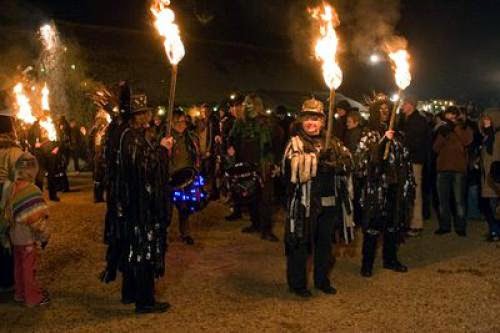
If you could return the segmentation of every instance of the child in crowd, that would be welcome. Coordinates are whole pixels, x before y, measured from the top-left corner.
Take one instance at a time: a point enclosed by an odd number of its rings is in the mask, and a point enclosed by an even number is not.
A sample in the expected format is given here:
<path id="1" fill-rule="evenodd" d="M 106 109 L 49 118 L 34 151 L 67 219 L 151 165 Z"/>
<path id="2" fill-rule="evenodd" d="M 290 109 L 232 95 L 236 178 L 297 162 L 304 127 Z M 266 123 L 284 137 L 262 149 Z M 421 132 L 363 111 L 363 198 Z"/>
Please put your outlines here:
<path id="1" fill-rule="evenodd" d="M 47 226 L 48 214 L 47 205 L 40 190 L 35 186 L 34 181 L 38 171 L 38 163 L 34 156 L 25 152 L 15 163 L 15 182 L 8 184 L 5 208 L 5 217 L 10 227 L 10 238 L 13 248 L 14 257 L 15 301 L 24 303 L 30 307 L 48 304 L 50 300 L 48 296 L 41 288 L 36 280 L 37 248 L 38 242 L 43 250 L 48 243 L 49 235 Z"/>

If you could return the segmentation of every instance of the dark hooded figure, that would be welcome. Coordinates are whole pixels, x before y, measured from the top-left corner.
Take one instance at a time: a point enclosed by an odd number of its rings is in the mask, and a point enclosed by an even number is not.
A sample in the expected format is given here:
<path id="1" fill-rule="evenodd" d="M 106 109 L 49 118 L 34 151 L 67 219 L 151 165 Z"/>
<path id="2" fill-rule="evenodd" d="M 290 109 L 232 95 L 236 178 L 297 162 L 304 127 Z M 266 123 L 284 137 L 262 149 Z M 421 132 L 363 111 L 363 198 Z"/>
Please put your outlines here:
<path id="1" fill-rule="evenodd" d="M 165 312 L 170 304 L 156 301 L 154 294 L 154 280 L 164 275 L 167 231 L 169 220 L 168 174 L 167 169 L 168 164 L 166 147 L 153 140 L 146 134 L 149 124 L 150 109 L 147 108 L 145 94 L 133 98 L 131 103 L 122 103 L 123 115 L 119 125 L 107 134 L 114 136 L 108 139 L 110 156 L 112 164 L 111 168 L 114 173 L 110 179 L 110 194 L 108 200 L 108 209 L 105 233 L 105 240 L 108 245 L 107 260 L 108 265 L 101 278 L 106 282 L 112 281 L 116 276 L 116 269 L 120 270 L 123 276 L 122 293 L 122 303 L 127 304 L 135 303 L 135 313 Z M 122 92 L 122 100 L 124 94 L 130 96 L 128 92 Z M 117 134 L 119 135 L 118 142 L 114 141 Z"/>
<path id="2" fill-rule="evenodd" d="M 324 132 L 325 116 L 323 110 L 323 105 L 319 100 L 312 99 L 305 102 L 298 120 L 296 135 L 292 136 L 286 147 L 283 162 L 284 177 L 288 184 L 287 209 L 287 217 L 285 223 L 285 251 L 287 258 L 287 281 L 291 292 L 305 298 L 312 296 L 307 286 L 307 263 L 309 255 L 313 253 L 314 273 L 314 287 L 327 294 L 335 294 L 336 290 L 329 278 L 332 260 L 332 238 L 335 230 L 343 219 L 344 207 L 350 207 L 348 192 L 348 177 L 352 166 L 351 153 L 335 138 L 331 138 L 326 150 Z"/>
<path id="3" fill-rule="evenodd" d="M 363 180 L 358 183 L 363 184 L 360 198 L 362 210 L 364 239 L 363 239 L 361 276 L 371 277 L 375 257 L 376 247 L 379 236 L 383 235 L 383 267 L 398 272 L 407 272 L 407 267 L 400 263 L 397 256 L 398 246 L 400 233 L 405 232 L 408 223 L 415 194 L 415 182 L 408 150 L 402 143 L 399 135 L 388 129 L 392 105 L 385 95 L 377 95 L 370 105 L 370 116 L 368 127 L 360 141 L 354 156 L 357 177 Z M 384 159 L 385 145 L 389 145 L 388 159 Z"/>

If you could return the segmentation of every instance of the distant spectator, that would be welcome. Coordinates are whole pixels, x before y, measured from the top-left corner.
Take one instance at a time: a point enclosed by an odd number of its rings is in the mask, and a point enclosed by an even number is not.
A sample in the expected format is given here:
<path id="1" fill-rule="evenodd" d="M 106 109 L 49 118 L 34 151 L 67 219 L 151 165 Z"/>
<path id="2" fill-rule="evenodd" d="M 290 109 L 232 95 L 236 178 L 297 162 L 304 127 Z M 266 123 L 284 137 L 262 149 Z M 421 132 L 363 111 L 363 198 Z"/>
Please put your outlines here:
<path id="1" fill-rule="evenodd" d="M 344 145 L 349 149 L 351 153 L 354 153 L 359 142 L 362 136 L 362 131 L 361 122 L 362 118 L 359 112 L 354 109 L 347 114 L 346 119 L 346 129 L 344 137 Z"/>
<path id="2" fill-rule="evenodd" d="M 80 172 L 79 159 L 81 155 L 84 146 L 83 137 L 80 128 L 77 124 L 76 120 L 71 119 L 69 126 L 71 127 L 69 131 L 70 135 L 70 156 L 74 163 L 74 169 L 76 172 Z"/>
<path id="3" fill-rule="evenodd" d="M 500 184 L 495 182 L 490 173 L 491 167 L 494 161 L 500 161 L 500 109 L 494 109 L 492 110 L 487 110 L 486 114 L 480 119 L 480 131 L 483 137 L 481 153 L 481 196 L 488 201 L 487 211 L 485 215 L 489 226 L 489 232 L 487 240 L 496 242 L 500 241 L 500 220 L 496 214 L 498 209 L 500 194 Z"/>
<path id="4" fill-rule="evenodd" d="M 465 205 L 464 201 L 465 179 L 468 161 L 467 148 L 473 141 L 473 133 L 471 129 L 467 127 L 463 123 L 459 123 L 457 118 L 459 112 L 456 107 L 449 107 L 444 114 L 444 124 L 439 127 L 433 148 L 437 155 L 436 165 L 437 173 L 437 184 L 439 196 L 439 208 L 440 214 L 439 223 L 439 227 L 434 234 L 441 235 L 451 232 L 452 209 L 450 204 L 452 196 L 455 203 L 456 216 L 454 220 L 454 228 L 456 233 L 460 236 L 466 236 Z"/>
<path id="5" fill-rule="evenodd" d="M 402 114 L 398 126 L 398 130 L 404 133 L 403 141 L 410 153 L 410 158 L 413 165 L 413 172 L 416 183 L 416 195 L 409 227 L 408 236 L 418 236 L 423 229 L 423 209 L 422 198 L 423 194 L 422 189 L 423 169 L 429 158 L 430 154 L 430 149 L 432 137 L 431 130 L 425 117 L 420 114 L 416 107 L 416 99 L 409 97 L 403 102 L 402 109 Z"/>

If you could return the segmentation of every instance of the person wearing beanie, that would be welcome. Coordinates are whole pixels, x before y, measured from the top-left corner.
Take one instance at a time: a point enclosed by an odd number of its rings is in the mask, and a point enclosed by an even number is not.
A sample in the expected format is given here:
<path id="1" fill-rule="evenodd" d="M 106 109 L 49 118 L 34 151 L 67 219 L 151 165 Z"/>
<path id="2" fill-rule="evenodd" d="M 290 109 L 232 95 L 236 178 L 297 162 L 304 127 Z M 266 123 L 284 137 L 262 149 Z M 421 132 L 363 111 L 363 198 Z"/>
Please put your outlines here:
<path id="1" fill-rule="evenodd" d="M 344 138 L 346 133 L 347 127 L 347 115 L 352 109 L 350 103 L 346 100 L 342 100 L 335 105 L 336 114 L 335 115 L 333 131 L 333 135 L 339 139 L 340 141 L 344 143 Z"/>
<path id="2" fill-rule="evenodd" d="M 329 277 L 332 266 L 332 239 L 339 221 L 346 220 L 345 212 L 350 213 L 351 202 L 347 193 L 349 175 L 352 168 L 352 162 L 351 155 L 336 137 L 330 138 L 328 151 L 325 147 L 325 132 L 324 127 L 326 119 L 323 109 L 323 103 L 315 99 L 305 100 L 297 122 L 297 131 L 287 144 L 283 158 L 282 169 L 285 179 L 288 185 L 287 205 L 288 209 L 285 224 L 285 248 L 287 272 L 287 280 L 290 291 L 298 296 L 306 298 L 313 296 L 308 288 L 307 278 L 308 274 L 307 267 L 308 257 L 313 253 L 314 279 L 314 287 L 324 293 L 332 295 L 337 292 Z"/>
<path id="3" fill-rule="evenodd" d="M 35 274 L 38 260 L 37 253 L 39 244 L 44 250 L 48 242 L 50 235 L 48 228 L 48 212 L 47 205 L 40 190 L 34 183 L 38 170 L 38 164 L 34 156 L 25 152 L 15 163 L 15 181 L 8 185 L 5 207 L 5 218 L 9 223 L 9 234 L 13 248 L 15 267 L 15 301 L 24 303 L 28 307 L 48 304 L 50 300 L 46 292 L 40 287 Z"/>
<path id="4" fill-rule="evenodd" d="M 5 183 L 8 181 L 14 181 L 14 167 L 17 160 L 23 153 L 22 149 L 17 143 L 13 117 L 14 115 L 10 107 L 10 102 L 7 91 L 0 89 L 0 194 L 2 198 L 1 202 L 4 202 L 4 197 Z M 10 251 L 8 247 L 8 241 L 0 242 L 0 292 L 6 290 L 10 290 L 14 284 L 13 259 Z M 7 239 L 6 231 L 7 227 L 7 223 L 0 218 L 0 239 Z M 4 205 L 0 204 L 0 216 L 3 216 Z"/>

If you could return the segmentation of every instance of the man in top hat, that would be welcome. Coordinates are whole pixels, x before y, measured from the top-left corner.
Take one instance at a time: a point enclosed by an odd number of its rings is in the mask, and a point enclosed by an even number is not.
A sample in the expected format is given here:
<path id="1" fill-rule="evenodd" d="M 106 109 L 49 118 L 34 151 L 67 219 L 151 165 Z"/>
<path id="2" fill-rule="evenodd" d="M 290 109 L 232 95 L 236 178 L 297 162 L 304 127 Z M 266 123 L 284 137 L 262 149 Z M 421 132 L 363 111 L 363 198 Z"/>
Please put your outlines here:
<path id="1" fill-rule="evenodd" d="M 169 206 L 167 160 L 167 152 L 165 139 L 158 143 L 147 133 L 151 116 L 145 94 L 131 97 L 130 107 L 123 110 L 128 125 L 120 135 L 115 167 L 116 177 L 113 181 L 113 187 L 117 192 L 112 195 L 116 209 L 115 223 L 106 227 L 107 242 L 112 250 L 107 253 L 108 266 L 102 277 L 106 283 L 114 279 L 113 269 L 119 268 L 123 275 L 122 294 L 122 303 L 127 304 L 135 303 L 135 310 L 137 314 L 164 312 L 168 310 L 170 304 L 156 301 L 154 294 L 154 280 L 164 275 L 167 232 L 169 221 Z"/>
<path id="2" fill-rule="evenodd" d="M 332 260 L 332 237 L 335 227 L 342 220 L 343 206 L 349 200 L 346 195 L 347 181 L 352 165 L 351 155 L 338 139 L 329 137 L 329 149 L 325 149 L 325 128 L 326 119 L 323 109 L 323 103 L 314 99 L 304 101 L 302 109 L 297 121 L 296 134 L 291 138 L 286 147 L 283 162 L 284 175 L 288 183 L 288 208 L 285 226 L 285 251 L 287 258 L 287 280 L 290 291 L 298 296 L 307 298 L 312 295 L 307 286 L 307 262 L 309 255 L 313 254 L 314 274 L 314 284 L 315 288 L 327 294 L 335 294 L 336 290 L 329 278 Z"/>

